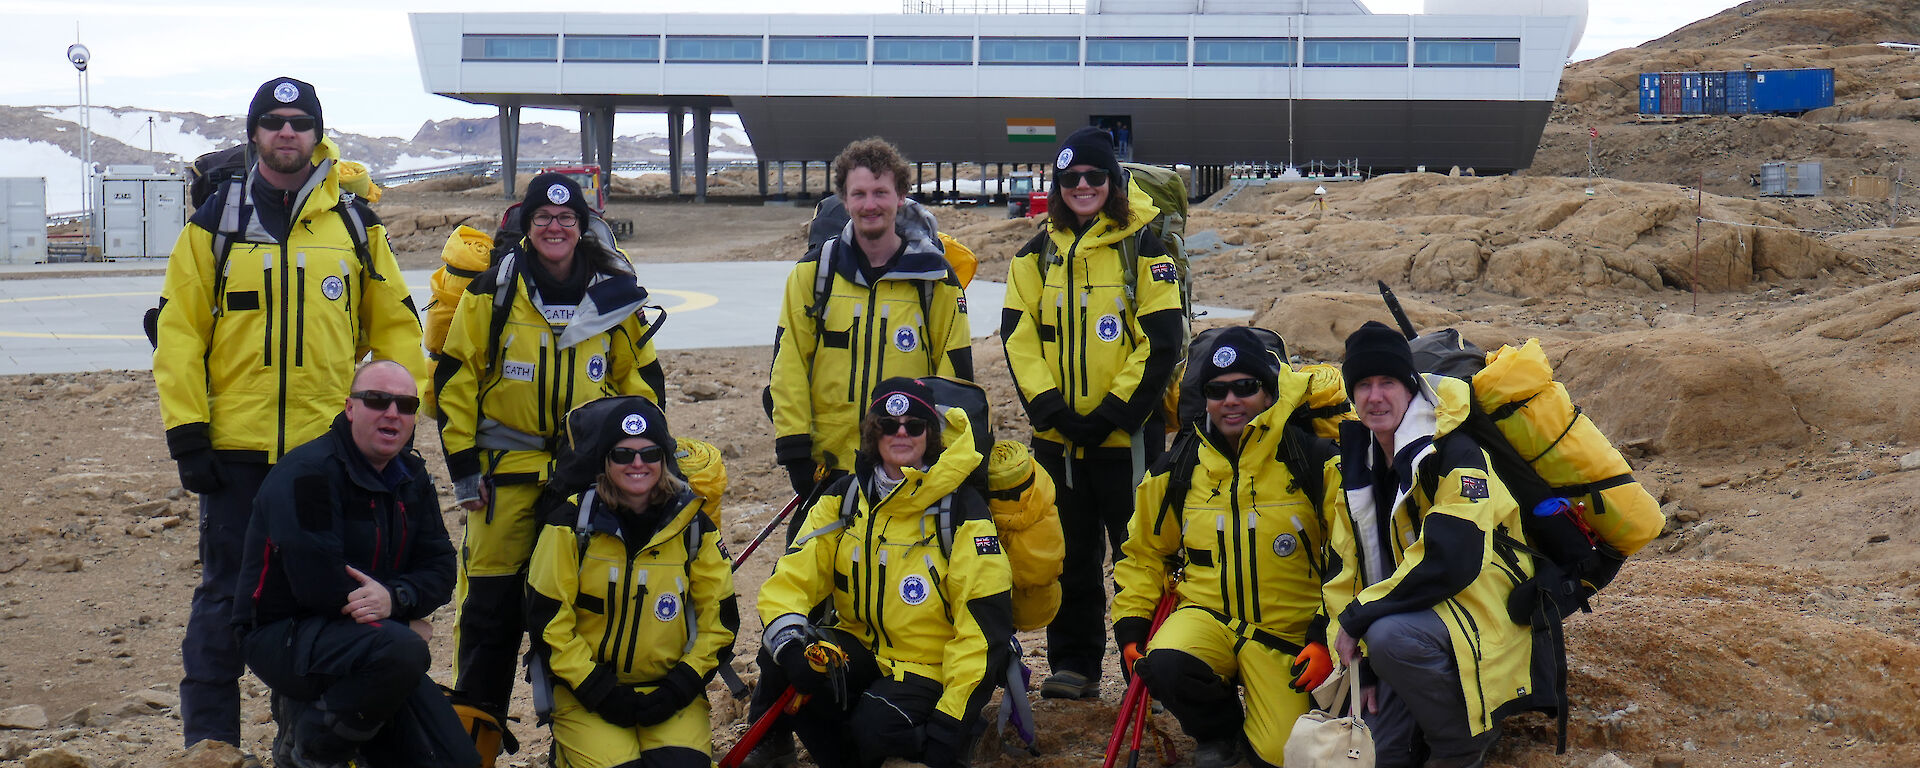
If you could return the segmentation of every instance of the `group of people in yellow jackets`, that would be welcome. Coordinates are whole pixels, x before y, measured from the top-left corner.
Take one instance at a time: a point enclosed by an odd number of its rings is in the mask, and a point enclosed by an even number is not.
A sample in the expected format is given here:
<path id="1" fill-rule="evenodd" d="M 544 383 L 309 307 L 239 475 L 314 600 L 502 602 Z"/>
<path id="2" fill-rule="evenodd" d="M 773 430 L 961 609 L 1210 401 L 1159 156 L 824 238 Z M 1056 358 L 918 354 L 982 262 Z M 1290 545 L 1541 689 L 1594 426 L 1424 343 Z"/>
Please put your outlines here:
<path id="1" fill-rule="evenodd" d="M 1439 442 L 1467 408 L 1460 384 L 1416 373 L 1403 336 L 1372 323 L 1350 337 L 1343 372 L 1358 418 L 1314 451 L 1316 482 L 1301 482 L 1279 457 L 1304 438 L 1286 428 L 1307 380 L 1247 328 L 1216 334 L 1185 363 L 1206 405 L 1198 423 L 1169 425 L 1161 403 L 1180 360 L 1186 318 L 1173 259 L 1143 229 L 1158 211 L 1120 166 L 1109 134 L 1085 128 L 1059 147 L 1047 224 L 1013 259 L 999 330 L 1038 461 L 1053 482 L 1066 543 L 1060 610 L 1047 628 L 1047 698 L 1097 698 L 1110 625 L 1127 674 L 1137 674 L 1199 743 L 1198 765 L 1278 765 L 1289 728 L 1335 663 L 1359 666 L 1384 765 L 1477 766 L 1498 720 L 1528 701 L 1528 632 L 1504 622 L 1504 591 L 1522 577 L 1486 555 L 1493 529 L 1519 530 L 1516 507 L 1470 441 Z M 457 502 L 467 511 L 454 598 L 454 695 L 503 722 L 528 634 L 552 726 L 554 763 L 575 768 L 706 766 L 712 759 L 706 684 L 730 662 L 740 616 L 715 506 L 681 476 L 643 289 L 626 257 L 588 233 L 592 214 L 574 181 L 542 173 L 503 222 L 489 262 L 460 298 L 422 394 L 436 414 Z M 791 271 L 777 334 L 769 395 L 777 459 L 806 505 L 756 606 L 764 627 L 753 715 L 781 706 L 791 715 L 748 757 L 748 765 L 794 765 L 796 733 L 818 764 L 874 766 L 897 757 L 940 768 L 966 764 L 987 703 L 1012 660 L 1011 568 L 978 480 L 984 460 L 965 412 L 938 402 L 922 377 L 973 378 L 968 302 L 932 231 L 900 226 L 909 165 L 889 143 L 875 138 L 850 144 L 831 169 L 849 223 Z M 375 218 L 371 238 L 338 236 L 371 211 L 340 193 L 310 86 L 285 78 L 263 85 L 250 115 L 265 188 L 308 180 L 298 194 L 246 189 L 257 225 L 235 229 L 214 210 L 197 213 L 167 280 L 155 366 L 173 454 L 209 525 L 240 525 L 265 468 L 326 421 L 301 409 L 346 395 L 347 373 L 332 358 L 390 357 L 424 380 L 417 321 L 392 319 L 412 310 Z M 213 633 L 189 629 L 188 680 L 220 693 L 238 669 L 207 671 Z M 185 703 L 189 734 L 229 740 L 226 707 Z M 1156 631 L 1150 620 L 1178 570 L 1177 606 Z M 1169 426 L 1192 432 L 1192 450 L 1162 455 Z M 1109 617 L 1103 571 L 1111 554 L 1115 592 Z M 311 312 L 307 283 L 337 314 Z M 344 255 L 342 241 L 373 252 L 371 261 Z M 209 595 L 221 587 L 207 555 Z"/>

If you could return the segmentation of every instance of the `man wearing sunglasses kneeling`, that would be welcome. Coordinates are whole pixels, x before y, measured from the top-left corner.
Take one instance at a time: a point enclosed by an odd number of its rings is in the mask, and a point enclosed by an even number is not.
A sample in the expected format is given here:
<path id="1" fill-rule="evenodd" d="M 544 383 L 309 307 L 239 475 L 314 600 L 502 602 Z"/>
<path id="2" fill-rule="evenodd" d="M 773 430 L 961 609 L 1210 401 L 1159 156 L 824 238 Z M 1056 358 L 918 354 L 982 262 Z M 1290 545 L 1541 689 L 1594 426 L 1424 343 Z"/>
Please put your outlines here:
<path id="1" fill-rule="evenodd" d="M 479 758 L 446 697 L 428 676 L 430 627 L 423 620 L 451 599 L 456 567 L 454 549 L 441 518 L 433 480 L 410 443 L 420 399 L 409 370 L 393 361 L 377 360 L 360 366 L 342 412 L 325 434 L 288 452 L 266 477 L 257 496 L 234 597 L 233 619 L 247 665 L 273 690 L 279 723 L 273 751 L 276 766 L 477 766 Z"/>

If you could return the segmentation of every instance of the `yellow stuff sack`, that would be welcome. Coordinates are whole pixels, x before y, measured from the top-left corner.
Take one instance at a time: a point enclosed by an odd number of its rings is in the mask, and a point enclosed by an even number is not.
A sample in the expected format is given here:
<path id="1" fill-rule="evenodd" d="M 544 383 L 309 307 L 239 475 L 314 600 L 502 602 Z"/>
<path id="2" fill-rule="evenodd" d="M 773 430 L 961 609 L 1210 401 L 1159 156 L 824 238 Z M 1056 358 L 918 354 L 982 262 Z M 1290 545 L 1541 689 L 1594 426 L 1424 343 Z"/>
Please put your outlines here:
<path id="1" fill-rule="evenodd" d="M 364 164 L 353 161 L 341 161 L 336 166 L 339 171 L 338 184 L 342 190 L 353 194 L 371 204 L 378 203 L 384 195 L 382 188 L 372 181 L 368 170 Z"/>
<path id="2" fill-rule="evenodd" d="M 1577 504 L 1584 504 L 1583 518 L 1596 534 L 1620 553 L 1630 557 L 1659 535 L 1665 522 L 1657 500 L 1638 482 L 1632 480 L 1630 465 L 1592 421 L 1573 404 L 1564 386 L 1553 380 L 1551 367 L 1538 339 L 1530 339 L 1518 349 L 1507 345 L 1488 355 L 1486 367 L 1472 377 L 1474 396 L 1480 409 L 1489 415 L 1513 448 L 1527 460 L 1542 479 Z M 1604 486 L 1596 492 L 1565 493 L 1586 485 Z"/>
<path id="3" fill-rule="evenodd" d="M 423 329 L 425 346 L 436 357 L 444 344 L 455 311 L 469 283 L 489 267 L 493 240 L 490 235 L 462 224 L 451 234 L 442 251 L 443 266 L 430 275 L 431 298 L 425 308 Z"/>
<path id="4" fill-rule="evenodd" d="M 1065 553 L 1064 536 L 1055 504 L 1055 488 L 1049 475 L 1034 461 L 1025 444 L 1005 439 L 994 444 L 988 459 L 988 505 L 1012 570 L 1013 623 L 1018 632 L 1039 629 L 1052 621 L 1061 603 L 1060 577 Z"/>
<path id="5" fill-rule="evenodd" d="M 945 251 L 945 257 L 960 283 L 963 289 L 969 285 L 971 280 L 977 271 L 978 261 L 976 254 L 969 248 L 944 232 L 938 232 L 937 236 Z"/>
<path id="6" fill-rule="evenodd" d="M 1304 401 L 1300 407 L 1305 409 L 1305 415 L 1312 421 L 1313 430 L 1318 437 L 1337 440 L 1340 422 L 1357 419 L 1345 390 L 1343 376 L 1339 365 L 1323 363 L 1295 367 L 1295 371 L 1309 376 L 1308 390 Z"/>
<path id="7" fill-rule="evenodd" d="M 717 528 L 721 526 L 722 501 L 728 485 L 728 479 L 721 452 L 710 443 L 696 439 L 680 438 L 675 441 L 677 445 L 675 460 L 693 492 L 706 500 L 709 514 Z"/>

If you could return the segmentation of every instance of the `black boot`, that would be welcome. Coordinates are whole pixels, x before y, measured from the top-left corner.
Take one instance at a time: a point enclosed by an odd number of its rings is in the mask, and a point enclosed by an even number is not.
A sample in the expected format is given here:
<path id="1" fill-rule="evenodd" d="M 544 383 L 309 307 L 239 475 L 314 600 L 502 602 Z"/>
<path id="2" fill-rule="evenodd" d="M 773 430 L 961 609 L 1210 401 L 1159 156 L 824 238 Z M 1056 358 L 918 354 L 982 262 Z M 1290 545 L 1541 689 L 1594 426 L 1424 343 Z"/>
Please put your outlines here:
<path id="1" fill-rule="evenodd" d="M 762 740 L 750 751 L 741 764 L 741 768 L 795 768 L 797 764 L 797 754 L 792 732 L 775 731 L 764 734 Z"/>

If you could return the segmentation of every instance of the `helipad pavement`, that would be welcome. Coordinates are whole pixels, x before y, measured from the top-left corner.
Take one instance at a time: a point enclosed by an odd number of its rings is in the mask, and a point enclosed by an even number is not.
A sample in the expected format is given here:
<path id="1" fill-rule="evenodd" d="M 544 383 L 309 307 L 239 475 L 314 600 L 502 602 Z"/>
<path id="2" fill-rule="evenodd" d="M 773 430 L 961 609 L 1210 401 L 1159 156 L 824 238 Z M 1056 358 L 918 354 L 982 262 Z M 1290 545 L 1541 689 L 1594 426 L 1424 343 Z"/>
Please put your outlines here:
<path id="1" fill-rule="evenodd" d="M 0 375 L 108 370 L 150 370 L 152 350 L 140 327 L 143 312 L 157 303 L 165 260 L 147 262 L 13 267 L 2 270 L 17 279 L 0 279 Z M 770 345 L 790 261 L 757 262 L 639 263 L 641 281 L 668 314 L 668 321 L 654 341 L 659 349 L 689 349 Z M 1003 303 L 1004 284 L 975 279 L 967 291 L 970 306 L 998 308 Z M 402 273 L 419 307 L 428 302 L 428 269 Z M 977 338 L 990 335 L 998 329 L 999 312 L 975 312 L 972 330 Z M 1195 307 L 1213 318 L 1249 317 L 1248 311 L 1213 307 Z M 52 273 L 60 276 L 31 278 L 34 273 Z"/>

